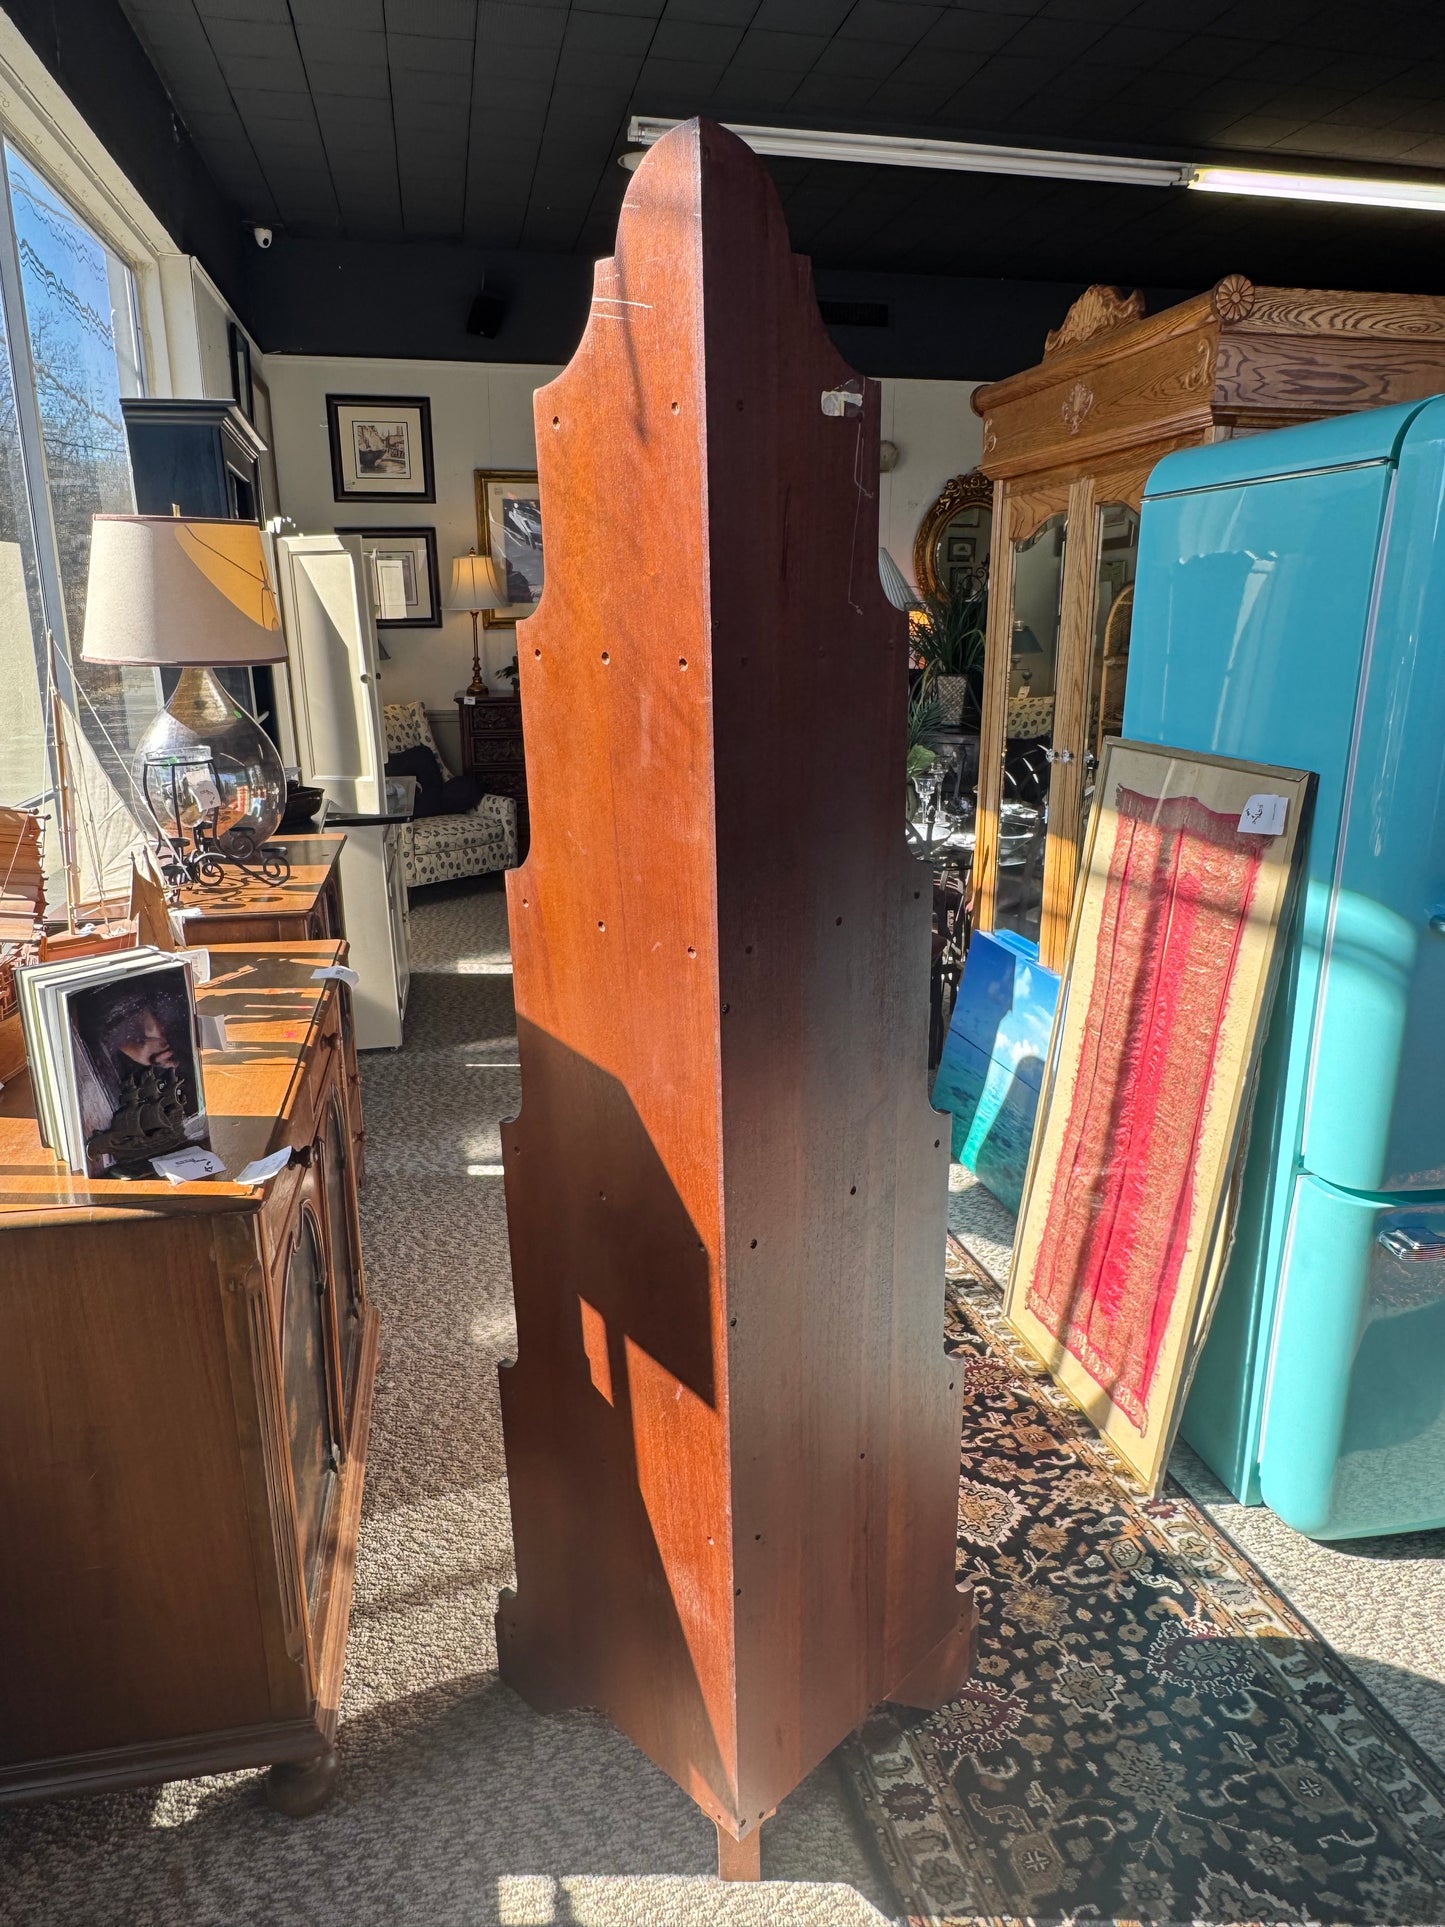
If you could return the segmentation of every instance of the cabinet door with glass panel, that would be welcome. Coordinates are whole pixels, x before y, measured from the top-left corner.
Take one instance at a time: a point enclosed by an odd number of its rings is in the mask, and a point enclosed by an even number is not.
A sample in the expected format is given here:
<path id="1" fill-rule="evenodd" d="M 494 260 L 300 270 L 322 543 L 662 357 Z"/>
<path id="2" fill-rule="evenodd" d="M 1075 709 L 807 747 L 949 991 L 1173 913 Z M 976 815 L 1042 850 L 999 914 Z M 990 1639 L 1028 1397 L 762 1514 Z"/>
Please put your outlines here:
<path id="1" fill-rule="evenodd" d="M 1056 970 L 1063 960 L 1071 904 L 1101 742 L 1121 729 L 1138 528 L 1138 508 L 1123 500 L 1100 501 L 1094 477 L 1073 478 L 1048 488 L 1015 489 L 1001 482 L 995 515 L 980 773 L 976 913 L 979 929 L 1006 932 L 1037 945 L 1041 962 Z"/>

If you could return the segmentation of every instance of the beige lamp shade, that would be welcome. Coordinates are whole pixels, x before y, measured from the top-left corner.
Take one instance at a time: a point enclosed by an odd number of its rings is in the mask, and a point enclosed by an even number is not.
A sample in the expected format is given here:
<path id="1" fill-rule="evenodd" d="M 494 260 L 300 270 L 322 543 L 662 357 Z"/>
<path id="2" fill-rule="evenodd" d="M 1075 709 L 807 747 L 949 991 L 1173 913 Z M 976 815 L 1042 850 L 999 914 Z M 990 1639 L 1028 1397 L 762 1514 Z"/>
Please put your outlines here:
<path id="1" fill-rule="evenodd" d="M 93 521 L 82 657 L 88 662 L 205 666 L 284 661 L 287 652 L 257 523 L 181 517 L 99 515 Z"/>
<path id="2" fill-rule="evenodd" d="M 506 584 L 501 569 L 493 557 L 473 553 L 453 558 L 450 590 L 445 605 L 447 609 L 456 612 L 474 612 L 499 609 L 507 606 Z"/>

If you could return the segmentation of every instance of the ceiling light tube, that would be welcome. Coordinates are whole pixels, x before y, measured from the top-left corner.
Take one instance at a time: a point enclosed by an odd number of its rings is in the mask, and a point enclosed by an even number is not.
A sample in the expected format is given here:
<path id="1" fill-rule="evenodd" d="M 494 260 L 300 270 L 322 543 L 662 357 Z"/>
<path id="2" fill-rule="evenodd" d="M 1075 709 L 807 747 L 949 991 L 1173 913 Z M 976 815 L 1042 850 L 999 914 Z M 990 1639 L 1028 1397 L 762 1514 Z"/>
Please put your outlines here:
<path id="1" fill-rule="evenodd" d="M 1186 185 L 1192 170 L 1184 163 L 931 139 L 729 124 L 729 129 L 759 154 L 775 157 L 1080 180 L 1107 183 L 1168 187 Z M 672 119 L 634 115 L 629 124 L 629 138 L 648 147 L 680 123 Z"/>
<path id="2" fill-rule="evenodd" d="M 1213 192 L 1429 212 L 1445 211 L 1445 182 L 1369 179 L 1232 167 L 920 138 L 728 124 L 758 154 L 773 157 L 1011 175 L 1129 185 L 1190 188 Z M 641 114 L 630 119 L 629 138 L 642 146 L 619 157 L 624 168 L 636 168 L 644 150 L 681 122 Z"/>
<path id="3" fill-rule="evenodd" d="M 1445 211 L 1445 183 L 1364 179 L 1201 165 L 1192 170 L 1186 186 L 1202 191 L 1431 212 Z"/>

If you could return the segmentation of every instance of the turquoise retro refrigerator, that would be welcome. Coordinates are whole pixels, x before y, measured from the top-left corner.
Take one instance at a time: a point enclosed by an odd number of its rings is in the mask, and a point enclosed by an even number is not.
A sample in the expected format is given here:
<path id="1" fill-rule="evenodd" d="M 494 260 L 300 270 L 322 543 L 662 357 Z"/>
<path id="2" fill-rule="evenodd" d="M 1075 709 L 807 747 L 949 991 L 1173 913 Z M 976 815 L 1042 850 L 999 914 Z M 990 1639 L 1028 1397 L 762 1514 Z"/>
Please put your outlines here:
<path id="1" fill-rule="evenodd" d="M 1317 771 L 1319 779 L 1303 904 L 1264 1052 L 1236 1238 L 1216 1315 L 1184 1415 L 1182 1434 L 1241 1499 L 1266 1503 L 1301 1533 L 1337 1539 L 1445 1524 L 1445 397 L 1174 454 L 1156 467 L 1145 490 L 1124 728 L 1126 737 Z"/>

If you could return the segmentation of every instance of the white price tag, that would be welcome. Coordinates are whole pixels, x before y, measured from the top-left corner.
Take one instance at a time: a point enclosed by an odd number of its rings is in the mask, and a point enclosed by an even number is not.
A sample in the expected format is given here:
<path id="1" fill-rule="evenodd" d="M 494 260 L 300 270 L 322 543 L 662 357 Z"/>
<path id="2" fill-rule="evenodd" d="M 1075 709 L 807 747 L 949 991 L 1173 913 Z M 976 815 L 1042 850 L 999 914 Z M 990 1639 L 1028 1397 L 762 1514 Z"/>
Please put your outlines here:
<path id="1" fill-rule="evenodd" d="M 151 1159 L 152 1170 L 173 1184 L 196 1181 L 226 1173 L 223 1161 L 211 1151 L 195 1146 Z"/>
<path id="2" fill-rule="evenodd" d="M 290 1163 L 292 1153 L 290 1146 L 247 1164 L 237 1175 L 235 1182 L 245 1185 L 261 1185 L 276 1175 Z"/>
<path id="3" fill-rule="evenodd" d="M 182 945 L 182 953 L 191 966 L 193 982 L 199 984 L 209 981 L 211 973 L 209 951 L 202 948 L 190 948 Z"/>
<path id="4" fill-rule="evenodd" d="M 1241 832 L 1267 837 L 1283 834 L 1286 826 L 1288 798 L 1277 794 L 1256 794 L 1249 798 L 1240 816 L 1238 828 Z"/>
<path id="5" fill-rule="evenodd" d="M 198 808 L 205 813 L 221 807 L 221 795 L 215 782 L 207 773 L 195 772 L 186 777 L 187 786 Z"/>
<path id="6" fill-rule="evenodd" d="M 329 966 L 318 967 L 312 972 L 313 980 L 332 980 L 344 982 L 354 989 L 359 983 L 359 973 L 349 966 L 337 964 Z"/>

